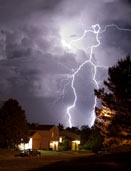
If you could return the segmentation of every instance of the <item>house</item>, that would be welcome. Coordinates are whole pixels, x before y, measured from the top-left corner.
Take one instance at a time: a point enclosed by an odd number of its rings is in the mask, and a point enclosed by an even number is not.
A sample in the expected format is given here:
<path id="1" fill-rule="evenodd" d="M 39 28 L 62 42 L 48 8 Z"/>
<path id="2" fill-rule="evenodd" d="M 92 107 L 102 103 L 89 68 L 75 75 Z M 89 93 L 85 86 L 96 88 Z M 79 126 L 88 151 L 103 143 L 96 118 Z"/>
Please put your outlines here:
<path id="1" fill-rule="evenodd" d="M 28 143 L 27 144 L 23 144 L 23 147 L 22 148 L 22 144 L 21 143 L 21 148 L 19 145 L 19 148 L 29 149 L 27 148 L 34 149 L 39 149 L 50 150 L 54 150 L 54 151 L 58 150 L 59 138 L 59 130 L 57 126 L 53 125 L 43 125 L 35 124 L 31 124 L 30 126 L 29 124 L 30 138 L 30 139 Z"/>
<path id="2" fill-rule="evenodd" d="M 72 130 L 63 130 L 59 132 L 59 128 L 57 126 L 53 125 L 46 125 L 34 124 L 35 123 L 29 125 L 30 136 L 29 141 L 29 142 L 25 144 L 23 143 L 20 144 L 19 147 L 21 150 L 28 149 L 36 149 L 51 150 L 55 151 L 59 150 L 59 145 L 63 143 L 61 142 L 64 142 L 64 140 L 68 140 L 69 144 L 69 148 L 72 150 L 78 151 L 79 149 L 80 139 L 80 135 L 71 131 Z"/>
<path id="3" fill-rule="evenodd" d="M 78 151 L 79 149 L 80 139 L 80 135 L 73 132 L 69 130 L 62 130 L 61 132 L 60 130 L 60 135 L 59 142 L 62 143 L 62 141 L 67 140 L 69 140 L 71 149 L 72 150 Z"/>

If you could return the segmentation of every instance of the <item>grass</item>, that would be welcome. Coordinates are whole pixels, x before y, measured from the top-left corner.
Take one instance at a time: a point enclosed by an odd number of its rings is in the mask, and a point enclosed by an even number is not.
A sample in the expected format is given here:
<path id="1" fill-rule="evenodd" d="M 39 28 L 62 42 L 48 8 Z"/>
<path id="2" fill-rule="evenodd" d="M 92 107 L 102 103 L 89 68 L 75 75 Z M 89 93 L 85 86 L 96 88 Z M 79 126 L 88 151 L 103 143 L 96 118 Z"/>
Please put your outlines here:
<path id="1" fill-rule="evenodd" d="M 131 171 L 131 162 L 130 155 L 131 157 L 131 152 L 125 153 L 124 153 L 102 154 L 98 155 L 92 153 L 88 153 L 87 151 L 74 152 L 72 151 L 60 152 L 52 151 L 40 150 L 42 155 L 40 156 L 42 157 L 15 157 L 15 154 L 19 153 L 17 152 L 19 151 L 13 151 L 0 149 L 0 171 L 12 171 L 16 170 L 23 171 L 35 171 L 55 169 L 58 171 L 60 170 L 64 171 L 65 170 L 74 170 L 78 169 L 82 171 L 85 170 L 97 170 L 103 168 L 101 169 L 111 168 L 110 170 L 114 169 L 115 171 L 120 170 L 126 170 L 128 166 L 129 167 Z"/>
<path id="2" fill-rule="evenodd" d="M 64 162 L 69 161 L 73 158 L 77 158 L 79 156 L 84 154 L 81 154 L 75 153 L 71 151 L 67 152 L 60 152 L 52 151 L 40 150 L 41 154 L 41 156 L 39 157 L 16 157 L 14 156 L 20 152 L 18 151 L 13 151 L 0 149 L 0 171 L 15 171 L 13 170 L 25 171 L 23 170 L 29 171 L 35 169 L 44 167 L 51 164 L 59 162 L 64 161 Z M 86 154 L 87 156 L 87 153 Z"/>
<path id="3" fill-rule="evenodd" d="M 90 154 L 89 153 L 88 151 L 81 151 L 77 152 L 73 151 L 62 151 L 64 152 L 54 151 L 42 150 L 38 150 L 41 152 L 41 156 L 53 156 L 51 157 L 59 155 L 65 155 L 63 156 L 67 155 L 71 155 L 70 156 L 77 154 L 83 155 L 84 154 L 88 154 L 86 153 Z M 14 151 L 16 150 L 1 149 L 0 150 L 0 160 L 7 159 L 12 159 L 20 153 L 20 151 L 18 150 Z"/>
<path id="4" fill-rule="evenodd" d="M 10 159 L 14 158 L 15 154 L 17 154 L 19 152 L 17 151 L 5 149 L 0 149 L 0 160 L 5 159 Z"/>
<path id="5" fill-rule="evenodd" d="M 40 151 L 42 155 L 58 155 L 59 153 L 60 152 L 54 151 L 42 150 L 38 150 Z"/>

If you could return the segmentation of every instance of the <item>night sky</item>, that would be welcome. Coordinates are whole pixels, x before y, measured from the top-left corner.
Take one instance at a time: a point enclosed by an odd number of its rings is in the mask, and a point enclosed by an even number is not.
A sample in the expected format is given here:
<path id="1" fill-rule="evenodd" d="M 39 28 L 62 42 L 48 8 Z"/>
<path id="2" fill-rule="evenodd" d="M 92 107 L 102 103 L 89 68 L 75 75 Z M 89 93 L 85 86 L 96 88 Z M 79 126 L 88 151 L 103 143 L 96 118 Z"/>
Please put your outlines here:
<path id="1" fill-rule="evenodd" d="M 65 126 L 69 126 L 69 118 L 66 111 L 69 106 L 72 105 L 75 97 L 71 86 L 73 75 L 81 65 L 83 62 L 88 61 L 77 73 L 74 78 L 74 85 L 77 95 L 76 106 L 70 111 L 71 115 L 71 120 L 72 126 L 92 125 L 93 111 L 95 99 L 94 94 L 94 89 L 96 85 L 92 78 L 94 75 L 94 66 L 96 66 L 96 73 L 95 78 L 100 88 L 104 79 L 107 79 L 108 68 L 117 63 L 118 59 L 125 58 L 131 51 L 131 1 L 127 0 L 0 0 L 0 99 L 2 102 L 11 98 L 17 99 L 20 104 L 25 111 L 27 119 L 30 123 L 35 122 L 42 124 L 54 124 L 58 125 L 60 123 Z M 101 28 L 98 37 L 100 46 L 92 49 L 93 51 L 91 56 L 91 47 L 94 45 L 98 45 L 97 34 L 90 31 L 85 34 L 85 36 L 81 37 L 84 33 L 84 30 L 93 30 L 93 25 L 98 24 L 95 28 L 97 33 L 99 28 Z"/>

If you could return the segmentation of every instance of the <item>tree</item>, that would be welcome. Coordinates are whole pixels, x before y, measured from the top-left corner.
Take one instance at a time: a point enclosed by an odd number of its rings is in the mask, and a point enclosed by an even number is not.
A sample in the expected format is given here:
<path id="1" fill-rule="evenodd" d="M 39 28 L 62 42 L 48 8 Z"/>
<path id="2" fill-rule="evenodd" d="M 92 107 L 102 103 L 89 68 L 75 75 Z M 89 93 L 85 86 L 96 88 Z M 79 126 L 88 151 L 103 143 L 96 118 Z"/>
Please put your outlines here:
<path id="1" fill-rule="evenodd" d="M 88 129 L 88 126 L 87 129 L 85 129 L 87 127 L 82 127 L 85 128 L 83 129 L 88 131 L 86 132 L 87 136 L 83 144 L 81 144 L 81 148 L 88 150 L 90 150 L 94 152 L 96 152 L 101 149 L 103 148 L 103 143 L 102 145 L 103 139 L 103 138 L 100 133 L 99 129 L 96 127 L 94 126 Z"/>
<path id="2" fill-rule="evenodd" d="M 65 129 L 73 132 L 75 133 L 78 134 L 80 133 L 80 129 L 78 127 L 72 126 L 74 127 L 69 128 L 71 127 L 68 127 Z"/>
<path id="3" fill-rule="evenodd" d="M 81 143 L 84 144 L 86 143 L 89 138 L 89 137 L 91 134 L 91 130 L 88 125 L 82 125 L 81 128 Z"/>
<path id="4" fill-rule="evenodd" d="M 5 101 L 3 105 L 0 110 L 0 131 L 1 129 L 0 135 L 1 143 L 0 145 L 7 145 L 5 146 L 9 148 L 13 148 L 15 147 L 22 142 L 28 142 L 28 124 L 26 119 L 25 112 L 21 107 L 17 101 L 18 100 L 12 99 L 8 99 L 10 100 Z"/>
<path id="5" fill-rule="evenodd" d="M 57 127 L 58 127 L 60 131 L 64 130 L 64 125 L 60 123 L 59 123 Z"/>
<path id="6" fill-rule="evenodd" d="M 97 90 L 95 88 L 94 92 L 98 99 L 100 99 L 102 106 L 101 108 L 97 107 L 96 108 L 96 119 L 95 124 L 100 130 L 105 139 L 104 140 L 105 145 L 109 146 L 114 145 L 120 145 L 126 143 L 131 143 L 130 139 L 131 137 L 131 85 L 131 56 L 129 55 L 123 60 L 119 60 L 117 64 L 112 67 L 111 66 L 108 70 L 108 77 L 107 81 L 103 81 L 105 87 Z"/>

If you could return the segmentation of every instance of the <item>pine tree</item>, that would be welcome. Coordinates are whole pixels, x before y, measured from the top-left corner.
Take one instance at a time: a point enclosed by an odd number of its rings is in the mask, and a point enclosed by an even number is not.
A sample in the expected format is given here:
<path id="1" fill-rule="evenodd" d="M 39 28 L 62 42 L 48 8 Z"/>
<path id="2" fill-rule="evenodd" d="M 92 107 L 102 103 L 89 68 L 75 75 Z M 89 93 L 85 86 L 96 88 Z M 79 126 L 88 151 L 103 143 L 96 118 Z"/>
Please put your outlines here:
<path id="1" fill-rule="evenodd" d="M 104 137 L 104 142 L 106 146 L 126 144 L 130 144 L 131 142 L 131 90 L 131 56 L 129 55 L 123 60 L 119 60 L 118 63 L 114 66 L 109 68 L 108 71 L 108 80 L 103 82 L 105 87 L 97 90 L 95 88 L 94 92 L 98 99 L 100 99 L 102 106 L 102 108 L 100 108 L 96 107 L 96 118 L 95 125 L 100 129 L 101 133 Z"/>

